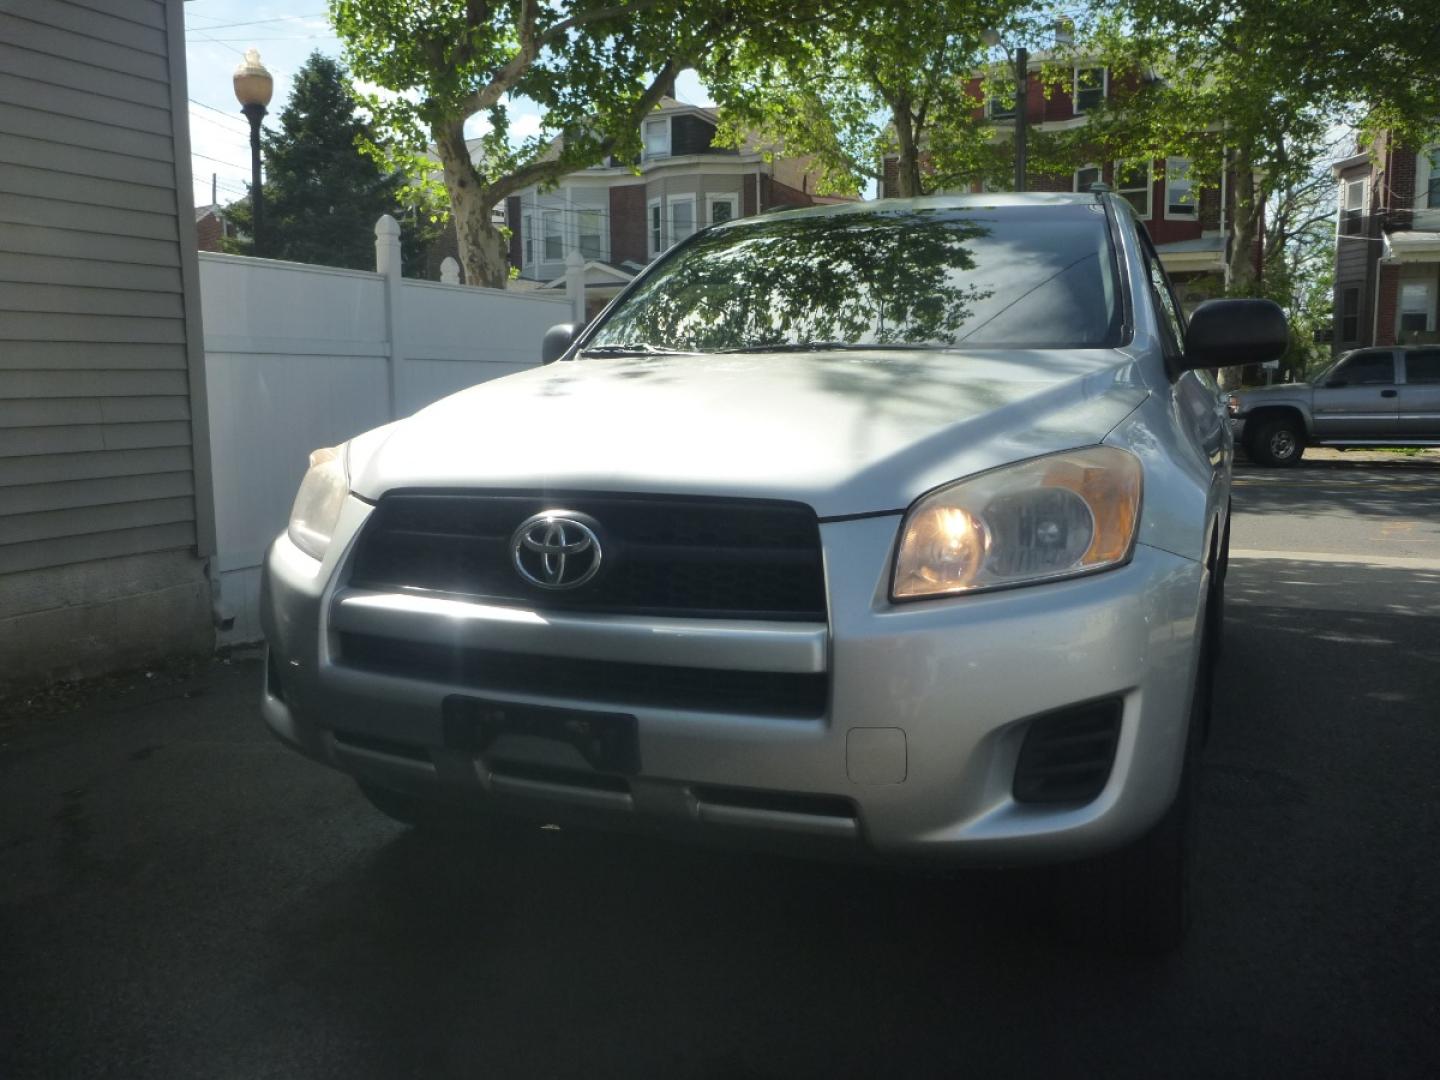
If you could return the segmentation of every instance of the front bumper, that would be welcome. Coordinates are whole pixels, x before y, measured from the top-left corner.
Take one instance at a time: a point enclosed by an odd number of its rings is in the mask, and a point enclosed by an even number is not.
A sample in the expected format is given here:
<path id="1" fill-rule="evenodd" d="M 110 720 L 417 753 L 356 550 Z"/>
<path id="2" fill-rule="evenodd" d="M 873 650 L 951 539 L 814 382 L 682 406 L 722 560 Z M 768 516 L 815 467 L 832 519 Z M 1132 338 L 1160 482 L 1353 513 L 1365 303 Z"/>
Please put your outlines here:
<path id="1" fill-rule="evenodd" d="M 452 601 L 432 603 L 343 591 L 345 548 L 370 508 L 351 498 L 325 565 L 317 564 L 282 536 L 269 552 L 261 607 L 271 654 L 262 712 L 273 731 L 290 745 L 347 773 L 402 790 L 598 825 L 652 827 L 852 851 L 858 857 L 946 863 L 1060 861 L 1110 849 L 1138 835 L 1159 818 L 1177 791 L 1203 614 L 1204 569 L 1194 562 L 1142 544 L 1126 567 L 1084 578 L 1003 592 L 899 606 L 887 601 L 886 582 L 898 516 L 821 525 L 830 607 L 829 625 L 745 626 L 656 622 L 648 629 L 618 618 L 563 619 Z M 337 622 L 358 623 L 434 647 L 505 642 L 524 652 L 608 659 L 643 650 L 648 662 L 750 670 L 824 671 L 831 683 L 826 714 L 816 719 L 681 710 L 512 694 L 513 701 L 634 713 L 643 771 L 619 784 L 574 784 L 505 774 L 467 748 L 447 742 L 441 702 L 467 687 L 358 669 L 337 657 Z M 1120 734 L 1109 779 L 1098 796 L 1081 806 L 1018 803 L 1011 792 L 1017 757 L 1031 717 L 1103 697 L 1123 701 Z"/>

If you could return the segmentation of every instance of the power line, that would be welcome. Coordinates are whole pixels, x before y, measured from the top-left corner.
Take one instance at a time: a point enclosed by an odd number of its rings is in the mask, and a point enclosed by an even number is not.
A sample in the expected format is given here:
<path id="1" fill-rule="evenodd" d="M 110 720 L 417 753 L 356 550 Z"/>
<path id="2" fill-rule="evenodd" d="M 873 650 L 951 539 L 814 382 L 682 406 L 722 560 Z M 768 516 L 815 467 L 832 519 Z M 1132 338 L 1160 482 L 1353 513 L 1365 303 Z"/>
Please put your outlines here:
<path id="1" fill-rule="evenodd" d="M 244 58 L 243 52 L 224 42 L 211 38 L 204 34 L 197 31 L 193 31 L 197 37 L 214 44 L 216 44 Z M 187 42 L 187 47 L 192 43 Z"/>
<path id="2" fill-rule="evenodd" d="M 208 104 L 193 98 L 187 98 L 191 104 L 197 105 L 214 113 L 238 125 L 248 133 L 247 123 L 231 113 Z"/>
<path id="3" fill-rule="evenodd" d="M 218 24 L 196 28 L 208 31 L 238 27 L 288 21 L 296 21 L 311 18 L 328 17 L 328 12 L 323 11 L 314 13 L 276 17 L 264 19 Z M 206 18 L 213 18 L 217 16 L 200 16 Z"/>
<path id="4" fill-rule="evenodd" d="M 248 170 L 251 166 L 237 164 L 208 156 L 204 154 L 192 151 L 191 156 L 194 158 L 198 158 L 224 166 L 228 168 L 243 172 Z"/>
<path id="5" fill-rule="evenodd" d="M 210 38 L 209 40 L 222 44 L 229 42 L 273 42 L 319 40 L 339 40 L 333 32 L 317 33 L 312 34 L 280 36 L 252 36 L 223 39 Z"/>
<path id="6" fill-rule="evenodd" d="M 240 147 L 248 146 L 247 134 L 225 126 L 212 118 L 202 113 L 196 113 L 192 111 L 188 114 L 194 118 L 204 120 L 214 125 L 216 129 L 237 140 Z"/>

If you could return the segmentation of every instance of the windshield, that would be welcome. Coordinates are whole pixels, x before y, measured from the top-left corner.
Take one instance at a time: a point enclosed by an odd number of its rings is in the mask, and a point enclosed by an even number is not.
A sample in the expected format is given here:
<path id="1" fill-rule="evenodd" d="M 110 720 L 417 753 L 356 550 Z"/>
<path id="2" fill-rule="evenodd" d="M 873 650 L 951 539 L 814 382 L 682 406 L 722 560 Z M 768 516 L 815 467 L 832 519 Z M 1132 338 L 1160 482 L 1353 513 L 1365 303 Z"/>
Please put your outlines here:
<path id="1" fill-rule="evenodd" d="M 613 311 L 585 345 L 586 354 L 675 351 L 698 352 L 783 350 L 787 348 L 966 347 L 1106 347 L 1119 344 L 1121 317 L 1106 213 L 1098 203 L 1038 206 L 880 209 L 762 219 L 704 233 L 656 269 Z"/>

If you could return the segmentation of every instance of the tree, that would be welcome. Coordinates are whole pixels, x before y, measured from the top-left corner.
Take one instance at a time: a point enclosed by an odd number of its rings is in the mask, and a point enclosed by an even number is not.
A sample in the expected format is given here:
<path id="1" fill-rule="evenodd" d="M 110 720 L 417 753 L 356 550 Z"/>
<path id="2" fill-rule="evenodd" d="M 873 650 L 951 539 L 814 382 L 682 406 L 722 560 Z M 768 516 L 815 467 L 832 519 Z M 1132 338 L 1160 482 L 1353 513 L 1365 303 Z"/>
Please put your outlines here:
<path id="1" fill-rule="evenodd" d="M 533 184 L 554 184 L 565 175 L 614 156 L 624 160 L 639 158 L 641 123 L 685 68 L 710 64 L 716 51 L 752 46 L 784 53 L 796 48 L 830 18 L 823 0 L 557 0 L 543 5 L 537 0 L 330 0 L 332 20 L 355 74 L 389 92 L 371 102 L 385 130 L 372 149 L 415 174 L 432 150 L 440 160 L 467 281 L 501 287 L 507 278 L 504 233 L 493 222 L 493 210 L 508 196 Z M 542 133 L 512 143 L 508 111 L 515 95 L 534 101 L 543 112 Z M 465 141 L 466 126 L 474 119 L 481 134 L 477 165 Z"/>
<path id="2" fill-rule="evenodd" d="M 373 136 L 366 120 L 360 115 L 346 70 L 337 60 L 313 52 L 295 78 L 289 99 L 277 118 L 278 129 L 263 132 L 266 224 L 263 252 L 267 257 L 356 269 L 374 269 L 374 223 L 384 213 L 411 218 L 402 236 L 402 263 L 407 269 L 419 266 L 423 250 L 437 232 L 427 215 L 404 212 L 399 195 L 406 185 L 405 177 L 383 171 L 358 145 Z M 253 236 L 249 199 L 227 207 L 227 213 L 246 236 Z M 241 253 L 255 253 L 251 238 L 232 246 Z"/>
<path id="3" fill-rule="evenodd" d="M 890 5 L 855 6 L 804 47 L 779 53 L 752 48 L 739 51 L 717 71 L 711 89 L 725 109 L 721 137 L 735 145 L 747 140 L 782 147 L 789 155 L 811 155 L 821 174 L 822 191 L 855 194 L 867 180 L 882 180 L 882 162 L 889 153 L 898 157 L 898 194 L 915 197 L 993 171 L 998 150 L 976 113 L 982 103 L 969 89 L 970 78 L 986 56 L 981 33 L 1002 24 L 1019 24 L 1015 0 L 935 0 L 922 11 Z"/>

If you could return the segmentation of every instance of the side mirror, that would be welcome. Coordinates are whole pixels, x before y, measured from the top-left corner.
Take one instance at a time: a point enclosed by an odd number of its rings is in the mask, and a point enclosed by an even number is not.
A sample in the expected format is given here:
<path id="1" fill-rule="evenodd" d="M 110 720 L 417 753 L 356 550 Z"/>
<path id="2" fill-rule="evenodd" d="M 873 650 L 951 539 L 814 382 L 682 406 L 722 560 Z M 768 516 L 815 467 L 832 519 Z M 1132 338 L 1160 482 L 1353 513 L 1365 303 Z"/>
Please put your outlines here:
<path id="1" fill-rule="evenodd" d="M 1326 388 L 1340 388 L 1348 385 L 1347 380 L 1343 378 L 1333 378 L 1327 380 L 1324 384 Z"/>
<path id="2" fill-rule="evenodd" d="M 546 331 L 542 341 L 541 359 L 543 364 L 547 365 L 560 359 L 568 350 L 577 336 L 577 327 L 572 323 L 556 324 Z"/>
<path id="3" fill-rule="evenodd" d="M 1208 301 L 1198 306 L 1190 317 L 1185 339 L 1185 354 L 1178 365 L 1184 369 L 1201 369 L 1265 363 L 1280 358 L 1289 346 L 1289 332 L 1283 310 L 1272 301 L 1253 299 L 1222 299 Z"/>

